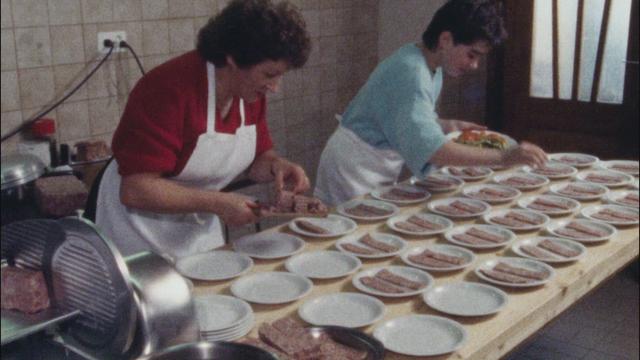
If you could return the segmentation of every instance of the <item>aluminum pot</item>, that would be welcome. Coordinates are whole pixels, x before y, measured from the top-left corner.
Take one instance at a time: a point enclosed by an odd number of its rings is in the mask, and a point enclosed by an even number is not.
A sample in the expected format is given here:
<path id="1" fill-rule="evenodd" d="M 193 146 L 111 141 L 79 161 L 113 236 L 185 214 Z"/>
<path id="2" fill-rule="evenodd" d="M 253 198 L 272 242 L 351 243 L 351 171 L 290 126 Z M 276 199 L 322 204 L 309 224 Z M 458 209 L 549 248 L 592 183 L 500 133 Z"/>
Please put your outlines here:
<path id="1" fill-rule="evenodd" d="M 138 359 L 139 360 L 183 360 L 187 359 L 192 360 L 236 360 L 241 359 L 264 360 L 278 360 L 275 356 L 268 352 L 253 346 L 228 342 L 204 342 L 198 342 L 178 345 Z"/>
<path id="2" fill-rule="evenodd" d="M 145 355 L 174 345 L 199 341 L 199 328 L 195 312 L 195 308 L 192 296 L 192 284 L 175 270 L 169 261 L 158 255 L 148 251 L 125 258 L 130 274 L 130 278 L 134 291 L 134 297 L 138 310 L 138 319 L 134 343 L 128 354 L 132 357 Z"/>

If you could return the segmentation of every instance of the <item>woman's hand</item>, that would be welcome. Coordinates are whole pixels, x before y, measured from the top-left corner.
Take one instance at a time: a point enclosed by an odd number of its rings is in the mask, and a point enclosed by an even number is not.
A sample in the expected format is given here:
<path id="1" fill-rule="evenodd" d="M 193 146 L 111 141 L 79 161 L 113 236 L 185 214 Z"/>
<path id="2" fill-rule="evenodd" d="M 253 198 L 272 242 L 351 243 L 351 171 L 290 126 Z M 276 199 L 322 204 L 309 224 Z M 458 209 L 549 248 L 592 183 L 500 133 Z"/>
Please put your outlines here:
<path id="1" fill-rule="evenodd" d="M 238 226 L 251 223 L 255 223 L 259 221 L 258 213 L 259 205 L 249 198 L 243 195 L 234 193 L 226 193 L 218 192 L 215 204 L 215 212 L 226 225 L 233 226 Z"/>
<path id="2" fill-rule="evenodd" d="M 539 147 L 533 144 L 527 142 L 523 142 L 517 146 L 512 147 L 504 151 L 502 158 L 503 165 L 510 166 L 524 164 L 534 167 L 542 167 L 547 161 L 547 154 Z"/>
<path id="3" fill-rule="evenodd" d="M 271 171 L 275 179 L 275 187 L 277 192 L 283 191 L 285 183 L 289 183 L 293 184 L 292 192 L 297 193 L 304 192 L 310 188 L 310 182 L 303 168 L 298 165 L 281 158 L 275 158 L 271 164 Z"/>
<path id="4" fill-rule="evenodd" d="M 456 131 L 471 130 L 485 130 L 488 128 L 485 126 L 470 122 L 459 120 L 452 120 L 438 119 L 442 129 L 445 134 Z"/>

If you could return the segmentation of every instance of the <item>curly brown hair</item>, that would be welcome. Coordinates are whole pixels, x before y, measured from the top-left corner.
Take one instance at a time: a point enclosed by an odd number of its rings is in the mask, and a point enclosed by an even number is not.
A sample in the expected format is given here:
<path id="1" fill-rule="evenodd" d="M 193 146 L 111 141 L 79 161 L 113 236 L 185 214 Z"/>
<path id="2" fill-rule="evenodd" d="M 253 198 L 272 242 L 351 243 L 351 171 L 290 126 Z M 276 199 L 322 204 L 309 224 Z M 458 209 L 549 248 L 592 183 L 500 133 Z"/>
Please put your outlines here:
<path id="1" fill-rule="evenodd" d="M 270 0 L 233 0 L 216 16 L 211 18 L 198 34 L 197 50 L 204 59 L 211 62 L 217 67 L 224 67 L 227 63 L 226 58 L 229 54 L 240 68 L 247 68 L 267 60 L 277 61 L 284 60 L 292 68 L 302 67 L 306 62 L 309 56 L 311 44 L 304 20 L 296 7 L 285 1 L 275 4 Z"/>

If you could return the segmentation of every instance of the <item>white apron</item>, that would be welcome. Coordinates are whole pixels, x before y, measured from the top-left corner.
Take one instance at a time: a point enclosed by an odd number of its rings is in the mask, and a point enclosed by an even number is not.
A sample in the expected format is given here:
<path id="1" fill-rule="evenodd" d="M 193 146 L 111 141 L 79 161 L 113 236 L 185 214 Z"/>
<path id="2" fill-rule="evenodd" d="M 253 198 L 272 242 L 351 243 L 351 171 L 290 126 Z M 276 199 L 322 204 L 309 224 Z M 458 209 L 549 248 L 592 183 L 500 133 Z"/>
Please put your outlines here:
<path id="1" fill-rule="evenodd" d="M 353 198 L 367 193 L 381 186 L 395 183 L 400 175 L 404 161 L 399 153 L 390 149 L 377 149 L 365 142 L 350 130 L 340 125 L 329 139 L 321 156 L 316 177 L 316 187 L 314 191 L 314 195 L 330 206 L 335 206 Z M 339 121 L 342 117 L 336 116 Z"/>
<path id="2" fill-rule="evenodd" d="M 96 223 L 107 237 L 113 241 L 124 256 L 143 251 L 153 251 L 162 255 L 168 255 L 174 259 L 211 250 L 224 244 L 224 237 L 220 220 L 217 216 L 207 213 L 164 214 L 128 208 L 120 202 L 120 191 L 121 177 L 118 173 L 117 161 L 113 161 L 106 170 L 99 189 L 96 214 Z M 241 125 L 234 134 L 215 133 L 216 112 L 215 101 L 215 66 L 207 62 L 208 93 L 207 108 L 207 131 L 199 136 L 195 149 L 181 173 L 170 179 L 185 186 L 211 190 L 220 190 L 230 183 L 235 177 L 247 169 L 253 161 L 255 156 L 257 134 L 255 125 L 245 126 L 244 102 L 240 100 Z"/>

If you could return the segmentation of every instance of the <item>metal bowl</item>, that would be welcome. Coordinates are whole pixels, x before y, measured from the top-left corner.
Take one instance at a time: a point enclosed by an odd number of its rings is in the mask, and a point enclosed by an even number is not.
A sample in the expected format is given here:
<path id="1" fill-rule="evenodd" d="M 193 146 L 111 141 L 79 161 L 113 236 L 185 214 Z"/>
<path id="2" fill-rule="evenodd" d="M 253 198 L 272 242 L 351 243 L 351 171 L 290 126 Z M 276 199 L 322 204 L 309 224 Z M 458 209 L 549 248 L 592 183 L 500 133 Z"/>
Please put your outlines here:
<path id="1" fill-rule="evenodd" d="M 385 350 L 383 345 L 380 341 L 358 330 L 339 326 L 319 326 L 315 327 L 310 327 L 303 329 L 315 338 L 319 338 L 322 334 L 326 334 L 332 339 L 337 342 L 355 349 L 366 352 L 367 355 L 365 360 L 383 360 L 385 355 Z"/>
<path id="2" fill-rule="evenodd" d="M 278 360 L 275 356 L 266 351 L 250 345 L 227 342 L 203 342 L 192 343 L 177 345 L 138 359 L 139 360 L 236 360 L 241 359 L 264 360 Z"/>

